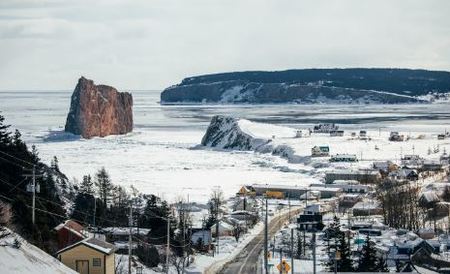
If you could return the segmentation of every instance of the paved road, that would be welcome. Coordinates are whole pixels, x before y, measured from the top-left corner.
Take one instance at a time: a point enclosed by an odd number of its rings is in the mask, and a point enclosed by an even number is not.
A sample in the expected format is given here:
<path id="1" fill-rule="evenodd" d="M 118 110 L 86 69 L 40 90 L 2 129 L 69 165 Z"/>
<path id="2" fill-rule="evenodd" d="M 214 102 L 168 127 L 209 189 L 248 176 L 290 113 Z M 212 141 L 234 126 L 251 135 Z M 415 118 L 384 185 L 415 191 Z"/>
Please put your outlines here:
<path id="1" fill-rule="evenodd" d="M 229 263 L 224 267 L 220 273 L 225 274 L 250 274 L 257 273 L 258 266 L 259 262 L 258 260 L 259 256 L 263 249 L 264 245 L 264 229 L 262 232 L 255 236 L 234 260 Z M 269 223 L 269 239 L 271 239 L 276 232 L 281 228 L 284 223 L 288 218 L 289 214 L 287 212 L 279 216 L 274 217 Z M 297 214 L 301 209 L 297 209 L 295 210 L 291 210 L 291 214 Z"/>

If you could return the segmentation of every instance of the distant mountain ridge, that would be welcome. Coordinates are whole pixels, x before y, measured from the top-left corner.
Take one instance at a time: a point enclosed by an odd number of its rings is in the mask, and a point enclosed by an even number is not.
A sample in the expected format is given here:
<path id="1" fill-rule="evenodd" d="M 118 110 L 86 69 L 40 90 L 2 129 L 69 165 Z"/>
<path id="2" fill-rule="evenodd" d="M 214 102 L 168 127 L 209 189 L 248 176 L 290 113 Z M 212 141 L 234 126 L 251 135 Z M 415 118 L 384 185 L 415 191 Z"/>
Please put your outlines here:
<path id="1" fill-rule="evenodd" d="M 181 83 L 165 89 L 161 94 L 161 104 L 190 103 L 328 103 L 349 104 L 386 103 L 390 104 L 403 103 L 413 103 L 428 102 L 437 96 L 450 92 L 450 72 L 406 69 L 360 68 L 351 69 L 303 69 L 280 71 L 253 71 L 221 73 L 184 78 Z"/>

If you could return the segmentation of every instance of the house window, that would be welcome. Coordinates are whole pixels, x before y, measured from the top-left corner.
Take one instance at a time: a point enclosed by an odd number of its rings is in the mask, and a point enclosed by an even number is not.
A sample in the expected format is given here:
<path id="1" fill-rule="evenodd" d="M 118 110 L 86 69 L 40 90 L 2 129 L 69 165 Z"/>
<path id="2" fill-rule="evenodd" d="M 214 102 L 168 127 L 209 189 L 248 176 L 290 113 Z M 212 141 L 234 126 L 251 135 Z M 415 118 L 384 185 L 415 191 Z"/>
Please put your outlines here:
<path id="1" fill-rule="evenodd" d="M 96 267 L 101 267 L 101 259 L 99 258 L 93 258 L 93 266 Z"/>

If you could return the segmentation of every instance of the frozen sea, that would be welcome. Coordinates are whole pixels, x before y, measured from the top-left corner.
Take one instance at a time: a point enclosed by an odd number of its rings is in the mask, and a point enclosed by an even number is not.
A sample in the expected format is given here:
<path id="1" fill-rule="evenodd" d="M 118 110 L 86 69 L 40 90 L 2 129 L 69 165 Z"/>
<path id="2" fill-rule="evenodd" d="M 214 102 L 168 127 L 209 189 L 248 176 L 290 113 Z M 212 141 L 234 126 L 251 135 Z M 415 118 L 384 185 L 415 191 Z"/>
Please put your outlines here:
<path id="1" fill-rule="evenodd" d="M 443 132 L 450 127 L 450 110 L 448 104 L 421 105 L 251 105 L 210 105 L 162 106 L 158 103 L 160 91 L 132 91 L 134 102 L 134 129 L 131 134 L 86 140 L 67 136 L 63 130 L 70 103 L 71 91 L 0 91 L 0 110 L 6 118 L 7 123 L 20 130 L 28 144 L 37 146 L 41 158 L 48 163 L 53 156 L 58 156 L 61 170 L 70 178 L 79 181 L 84 174 L 92 174 L 102 166 L 106 168 L 115 183 L 127 186 L 133 185 L 143 192 L 157 194 L 170 201 L 189 195 L 191 200 L 202 202 L 207 200 L 213 188 L 220 186 L 227 196 L 233 195 L 242 184 L 263 183 L 271 183 L 297 185 L 305 185 L 319 180 L 309 173 L 310 167 L 299 164 L 290 164 L 285 160 L 274 156 L 249 152 L 224 152 L 207 149 L 194 149 L 200 142 L 212 116 L 218 114 L 230 115 L 261 122 L 285 125 L 297 128 L 308 128 L 318 122 L 336 122 L 344 129 L 358 130 L 420 132 L 435 134 Z"/>

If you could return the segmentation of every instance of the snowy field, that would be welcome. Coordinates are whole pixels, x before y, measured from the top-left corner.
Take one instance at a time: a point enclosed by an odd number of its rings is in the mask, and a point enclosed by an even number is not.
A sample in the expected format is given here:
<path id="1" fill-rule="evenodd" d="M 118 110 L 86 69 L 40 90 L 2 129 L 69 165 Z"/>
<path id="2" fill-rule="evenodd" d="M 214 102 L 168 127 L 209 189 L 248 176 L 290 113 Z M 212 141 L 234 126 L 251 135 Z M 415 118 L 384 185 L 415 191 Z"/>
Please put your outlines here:
<path id="1" fill-rule="evenodd" d="M 71 91 L 55 92 L 0 92 L 0 110 L 12 127 L 21 130 L 27 143 L 36 145 L 43 160 L 49 162 L 54 155 L 58 157 L 61 170 L 71 178 L 80 180 L 83 175 L 94 172 L 104 165 L 115 183 L 126 186 L 133 185 L 143 192 L 157 194 L 172 202 L 180 196 L 189 196 L 192 201 L 204 202 L 208 199 L 212 189 L 219 185 L 227 196 L 232 196 L 242 184 L 263 183 L 305 185 L 320 181 L 322 175 L 315 168 L 314 160 L 326 169 L 329 164 L 325 159 L 308 159 L 311 147 L 317 145 L 329 145 L 332 153 L 352 153 L 363 159 L 358 165 L 369 164 L 365 160 L 397 159 L 403 154 L 417 153 L 429 158 L 437 158 L 439 154 L 427 155 L 428 148 L 440 147 L 441 154 L 445 148 L 450 153 L 450 140 L 437 140 L 437 135 L 450 128 L 450 111 L 447 105 L 372 106 L 276 105 L 255 106 L 247 105 L 236 106 L 218 105 L 184 106 L 159 106 L 159 91 L 133 92 L 135 129 L 128 135 L 82 140 L 62 133 L 70 101 Z M 233 151 L 226 152 L 209 149 L 196 149 L 212 116 L 218 114 L 223 114 L 281 126 L 269 126 L 270 130 L 257 124 L 246 122 L 245 128 L 256 136 L 271 138 L 275 134 L 275 142 L 293 147 L 297 155 L 304 156 L 307 161 L 303 163 L 290 163 L 285 159 L 267 154 Z M 294 129 L 306 129 L 319 122 L 336 122 L 346 131 L 345 137 L 330 137 L 324 134 L 301 138 L 293 138 Z M 389 131 L 398 131 L 413 138 L 409 141 L 400 143 L 387 142 Z M 368 130 L 371 141 L 350 140 L 350 131 Z M 414 139 L 424 133 L 425 139 Z"/>

